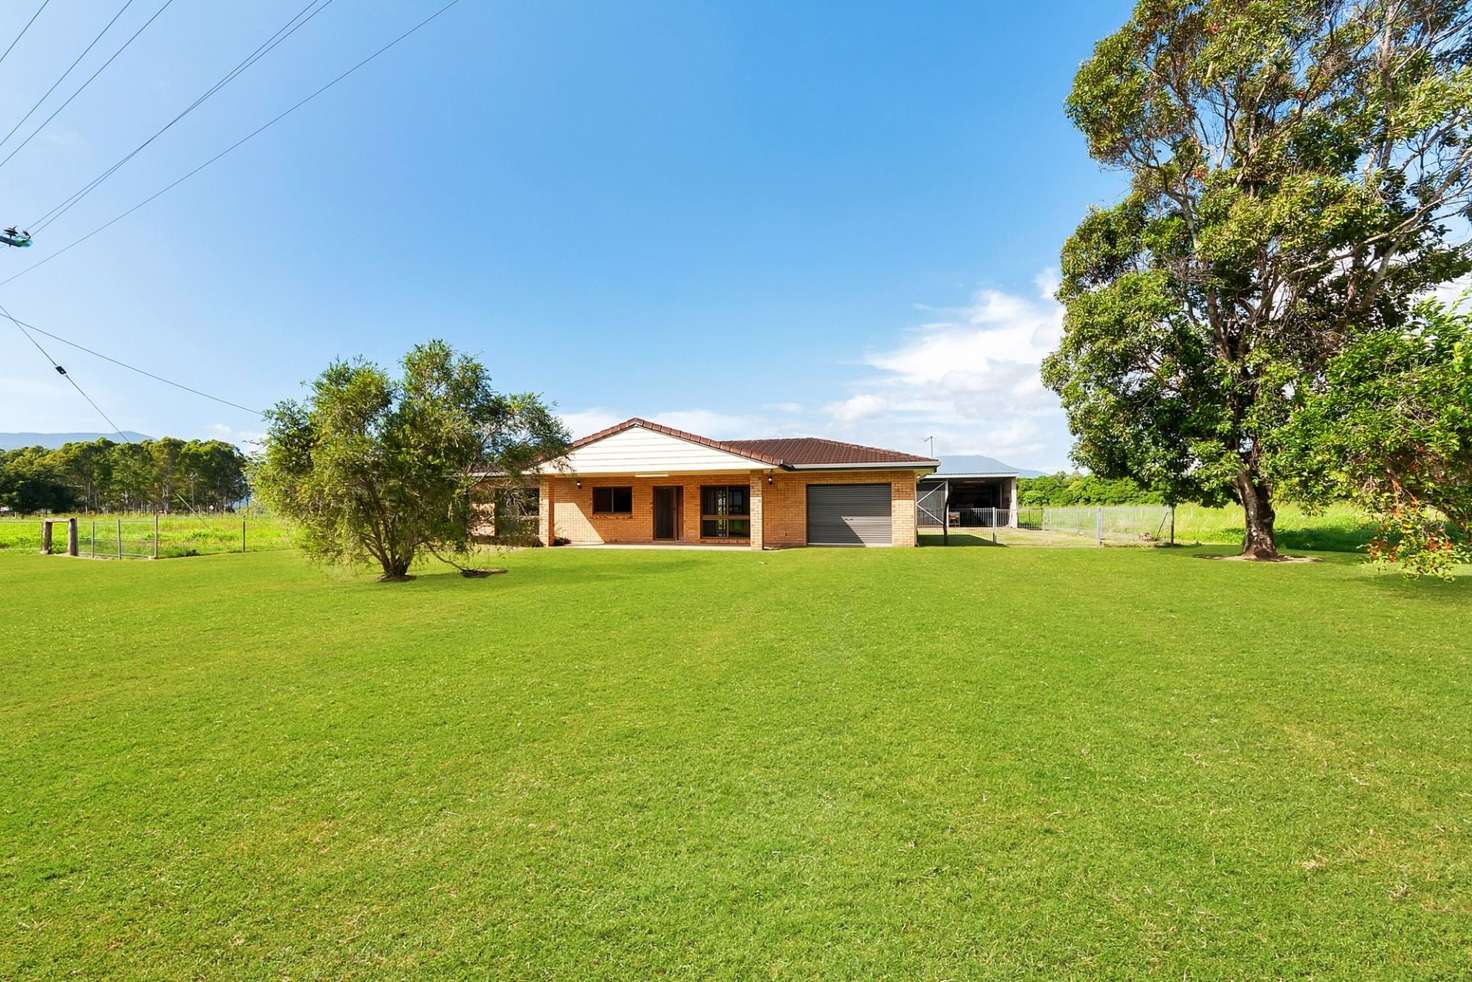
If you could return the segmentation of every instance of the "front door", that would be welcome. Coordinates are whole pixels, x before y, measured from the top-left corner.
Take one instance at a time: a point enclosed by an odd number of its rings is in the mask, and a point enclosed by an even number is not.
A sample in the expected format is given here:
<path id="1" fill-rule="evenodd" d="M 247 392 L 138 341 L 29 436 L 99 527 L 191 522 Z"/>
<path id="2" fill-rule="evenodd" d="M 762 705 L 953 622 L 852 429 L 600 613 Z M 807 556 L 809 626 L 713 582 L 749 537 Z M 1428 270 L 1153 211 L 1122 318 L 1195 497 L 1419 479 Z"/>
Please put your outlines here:
<path id="1" fill-rule="evenodd" d="M 654 487 L 653 492 L 653 538 L 657 540 L 679 540 L 680 516 L 682 493 L 682 487 Z"/>

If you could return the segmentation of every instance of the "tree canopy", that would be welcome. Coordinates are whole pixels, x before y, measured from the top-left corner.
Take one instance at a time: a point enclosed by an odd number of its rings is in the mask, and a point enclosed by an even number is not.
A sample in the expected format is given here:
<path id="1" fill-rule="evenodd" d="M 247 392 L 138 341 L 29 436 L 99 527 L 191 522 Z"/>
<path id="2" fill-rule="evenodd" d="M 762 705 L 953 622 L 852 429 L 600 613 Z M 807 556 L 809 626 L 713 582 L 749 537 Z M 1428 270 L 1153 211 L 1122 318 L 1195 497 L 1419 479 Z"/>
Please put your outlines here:
<path id="1" fill-rule="evenodd" d="M 1096 160 L 1130 175 L 1129 192 L 1115 206 L 1091 211 L 1063 248 L 1060 299 L 1066 309 L 1063 342 L 1044 365 L 1044 380 L 1059 393 L 1076 438 L 1075 459 L 1103 477 L 1132 476 L 1172 500 L 1241 501 L 1246 519 L 1245 554 L 1264 559 L 1276 556 L 1270 436 L 1325 382 L 1329 361 L 1363 337 L 1402 328 L 1417 296 L 1472 269 L 1468 246 L 1450 231 L 1472 200 L 1472 16 L 1462 0 L 1140 0 L 1127 24 L 1100 43 L 1077 75 L 1066 107 Z"/>
<path id="2" fill-rule="evenodd" d="M 257 490 L 270 505 L 299 524 L 305 550 L 320 560 L 348 565 L 369 558 L 378 563 L 385 580 L 403 579 L 420 549 L 444 558 L 470 549 L 472 490 L 486 472 L 515 476 L 539 460 L 558 457 L 565 451 L 569 435 L 543 402 L 533 394 L 502 394 L 492 390 L 488 373 L 478 360 L 456 352 L 441 340 L 416 346 L 404 358 L 399 379 L 365 360 L 333 362 L 312 384 L 309 399 L 279 402 L 269 413 L 264 456 L 255 474 Z"/>
<path id="3" fill-rule="evenodd" d="M 233 506 L 248 494 L 245 455 L 234 445 L 218 440 L 184 440 L 168 437 L 122 444 L 107 439 L 67 443 L 58 448 L 30 447 L 0 453 L 0 504 L 20 512 L 81 510 L 96 511 L 179 511 L 224 510 Z"/>
<path id="4" fill-rule="evenodd" d="M 1428 301 L 1417 308 L 1413 323 L 1403 332 L 1383 332 L 1362 338 L 1330 361 L 1322 389 L 1310 392 L 1286 426 L 1271 436 L 1276 481 L 1302 500 L 1319 505 L 1342 496 L 1360 503 L 1378 517 L 1380 528 L 1371 550 L 1375 559 L 1399 563 L 1407 571 L 1448 575 L 1455 562 L 1472 559 L 1467 543 L 1472 540 L 1472 314 Z"/>

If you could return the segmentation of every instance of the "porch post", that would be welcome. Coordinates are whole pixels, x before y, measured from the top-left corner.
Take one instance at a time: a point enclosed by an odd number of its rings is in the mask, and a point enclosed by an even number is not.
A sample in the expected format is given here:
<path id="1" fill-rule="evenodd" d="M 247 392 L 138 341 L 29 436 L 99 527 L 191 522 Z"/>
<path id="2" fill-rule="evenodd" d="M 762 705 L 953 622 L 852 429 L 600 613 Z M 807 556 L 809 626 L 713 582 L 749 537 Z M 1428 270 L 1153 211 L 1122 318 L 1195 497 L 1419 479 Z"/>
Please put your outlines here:
<path id="1" fill-rule="evenodd" d="M 763 472 L 753 472 L 750 478 L 750 545 L 753 550 L 762 550 L 764 541 L 763 514 L 763 494 L 766 476 Z"/>
<path id="2" fill-rule="evenodd" d="M 554 544 L 555 534 L 555 520 L 553 515 L 555 502 L 553 487 L 553 481 L 546 477 L 539 480 L 538 535 L 544 546 L 550 547 Z"/>
<path id="3" fill-rule="evenodd" d="M 1018 528 L 1018 503 L 1017 496 L 1018 478 L 1014 476 L 1009 481 L 1008 527 L 1013 528 Z"/>

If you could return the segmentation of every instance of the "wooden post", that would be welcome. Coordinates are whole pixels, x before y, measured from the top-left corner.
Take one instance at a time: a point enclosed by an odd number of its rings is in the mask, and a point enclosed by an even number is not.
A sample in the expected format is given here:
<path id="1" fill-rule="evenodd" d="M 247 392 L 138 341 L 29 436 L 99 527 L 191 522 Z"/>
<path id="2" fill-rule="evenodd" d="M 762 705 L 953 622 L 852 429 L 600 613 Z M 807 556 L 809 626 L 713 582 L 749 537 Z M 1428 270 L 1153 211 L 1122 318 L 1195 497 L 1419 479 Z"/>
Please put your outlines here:
<path id="1" fill-rule="evenodd" d="M 1096 506 L 1096 544 L 1102 546 L 1103 536 L 1103 529 L 1102 506 Z"/>
<path id="2" fill-rule="evenodd" d="M 67 556 L 75 557 L 79 556 L 78 539 L 78 520 L 74 517 L 68 519 L 68 531 Z"/>
<path id="3" fill-rule="evenodd" d="M 121 520 L 119 517 L 116 521 L 116 539 L 117 557 L 120 561 L 123 557 L 123 550 L 121 528 Z"/>
<path id="4" fill-rule="evenodd" d="M 157 511 L 154 514 L 154 530 L 153 553 L 153 557 L 156 561 L 159 557 L 159 515 Z"/>
<path id="5" fill-rule="evenodd" d="M 97 553 L 96 549 L 97 545 L 97 523 L 95 519 L 91 522 L 91 558 L 96 558 Z"/>
<path id="6" fill-rule="evenodd" d="M 243 555 L 247 551 L 246 546 L 246 533 L 247 519 L 243 518 L 242 519 L 241 551 Z"/>
<path id="7" fill-rule="evenodd" d="M 991 538 L 994 545 L 997 543 L 997 534 L 996 530 L 997 514 L 997 510 L 994 505 L 991 510 Z"/>
<path id="8" fill-rule="evenodd" d="M 40 550 L 42 554 L 49 554 L 52 546 L 52 529 L 50 520 L 42 519 L 41 548 Z"/>
<path id="9" fill-rule="evenodd" d="M 1175 507 L 1172 503 L 1170 506 L 1170 545 L 1174 546 L 1175 542 Z"/>

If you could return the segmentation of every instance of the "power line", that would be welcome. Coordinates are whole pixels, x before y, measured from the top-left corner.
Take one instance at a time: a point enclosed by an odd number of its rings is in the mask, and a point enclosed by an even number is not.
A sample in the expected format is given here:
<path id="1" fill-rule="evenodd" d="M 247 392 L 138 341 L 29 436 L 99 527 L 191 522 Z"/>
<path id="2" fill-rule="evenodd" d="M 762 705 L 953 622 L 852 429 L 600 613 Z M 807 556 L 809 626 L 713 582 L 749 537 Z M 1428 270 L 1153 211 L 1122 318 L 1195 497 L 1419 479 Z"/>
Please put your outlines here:
<path id="1" fill-rule="evenodd" d="M 42 230 L 73 207 L 149 145 L 210 98 L 237 78 L 331 4 L 335 0 L 310 0 L 305 6 L 275 33 L 183 110 L 146 140 L 68 198 L 30 224 L 37 231 Z"/>
<path id="2" fill-rule="evenodd" d="M 166 0 L 161 7 L 79 87 L 34 130 L 0 162 L 0 167 L 4 166 L 43 130 L 104 71 L 175 1 Z M 1 146 L 5 141 L 0 141 Z"/>
<path id="3" fill-rule="evenodd" d="M 136 212 L 229 154 L 242 145 L 324 93 L 422 28 L 457 4 L 460 0 L 451 0 L 438 10 L 307 96 L 212 157 L 130 208 L 43 259 L 0 282 L 0 286 L 6 285 L 48 263 Z"/>
<path id="4" fill-rule="evenodd" d="M 31 26 L 49 4 L 50 0 L 43 0 L 40 6 L 27 22 L 17 36 L 0 56 L 0 63 L 3 63 L 14 48 L 25 35 Z"/>
<path id="5" fill-rule="evenodd" d="M 2 306 L 0 306 L 0 313 L 12 322 L 53 367 L 57 373 L 64 377 L 106 422 L 111 429 L 126 443 L 131 442 L 114 422 L 92 397 L 85 392 L 76 381 L 27 330 L 25 326 Z"/>
<path id="6" fill-rule="evenodd" d="M 0 307 L 0 311 L 25 333 L 29 331 L 49 338 L 136 373 L 195 395 L 258 416 L 265 416 L 262 412 L 162 376 L 130 364 L 38 327 L 28 322 L 21 321 Z M 32 343 L 40 347 L 32 338 Z"/>
<path id="7" fill-rule="evenodd" d="M 122 6 L 64 72 L 0 141 L 0 146 L 4 145 L 70 74 L 110 29 L 113 25 L 132 4 L 135 0 L 125 0 Z"/>

